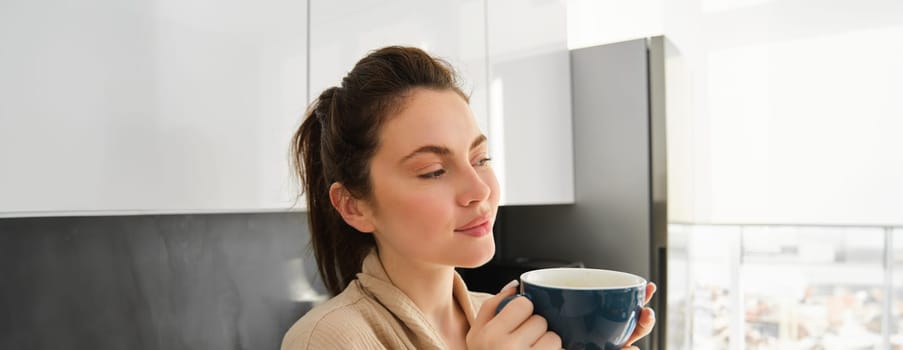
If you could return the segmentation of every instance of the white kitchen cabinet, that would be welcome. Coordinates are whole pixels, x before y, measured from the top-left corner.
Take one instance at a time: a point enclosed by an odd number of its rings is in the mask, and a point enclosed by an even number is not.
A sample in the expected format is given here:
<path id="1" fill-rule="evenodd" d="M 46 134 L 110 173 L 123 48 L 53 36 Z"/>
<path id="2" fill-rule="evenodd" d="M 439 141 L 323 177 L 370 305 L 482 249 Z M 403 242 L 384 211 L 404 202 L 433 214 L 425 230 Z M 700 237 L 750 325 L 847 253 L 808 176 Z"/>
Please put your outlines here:
<path id="1" fill-rule="evenodd" d="M 391 1 L 340 0 L 312 0 L 310 8 L 310 101 L 314 99 L 326 88 L 338 85 L 355 63 L 369 52 L 385 46 L 398 45 L 418 47 L 451 63 L 458 71 L 462 84 L 463 91 L 471 96 L 471 108 L 481 128 L 485 131 L 488 117 L 486 82 L 487 77 L 485 15 L 485 3 L 480 0 L 446 1 L 395 0 Z"/>
<path id="2" fill-rule="evenodd" d="M 216 3 L 199 0 L 126 3 L 110 0 L 90 0 L 77 3 L 55 0 L 38 3 L 15 0 L 0 10 L 0 77 L 0 217 L 279 211 L 305 208 L 290 175 L 288 159 L 289 139 L 302 117 L 307 103 L 326 87 L 335 85 L 352 65 L 370 50 L 393 44 L 418 46 L 447 60 L 458 69 L 479 125 L 491 139 L 491 150 L 503 189 L 502 204 L 573 203 L 573 172 L 569 80 L 563 3 L 556 1 L 530 2 L 472 0 L 367 2 L 350 0 L 299 2 L 269 0 L 252 3 Z"/>
<path id="3" fill-rule="evenodd" d="M 572 203 L 574 199 L 569 60 L 568 55 L 564 5 L 558 1 L 527 2 L 509 1 L 407 1 L 376 2 L 357 0 L 328 1 L 313 0 L 310 9 L 310 99 L 314 99 L 325 88 L 339 84 L 342 77 L 368 52 L 387 45 L 407 45 L 419 47 L 452 63 L 459 71 L 465 92 L 471 93 L 471 107 L 481 128 L 489 136 L 494 166 L 502 186 L 502 205 Z"/>
<path id="4" fill-rule="evenodd" d="M 0 12 L 0 97 L 0 216 L 145 214 L 156 213 L 279 211 L 292 207 L 294 191 L 287 161 L 289 141 L 306 105 L 306 3 L 302 1 L 211 2 L 202 0 L 137 2 L 109 0 L 68 1 L 52 0 L 37 2 L 16 0 L 4 3 Z"/>

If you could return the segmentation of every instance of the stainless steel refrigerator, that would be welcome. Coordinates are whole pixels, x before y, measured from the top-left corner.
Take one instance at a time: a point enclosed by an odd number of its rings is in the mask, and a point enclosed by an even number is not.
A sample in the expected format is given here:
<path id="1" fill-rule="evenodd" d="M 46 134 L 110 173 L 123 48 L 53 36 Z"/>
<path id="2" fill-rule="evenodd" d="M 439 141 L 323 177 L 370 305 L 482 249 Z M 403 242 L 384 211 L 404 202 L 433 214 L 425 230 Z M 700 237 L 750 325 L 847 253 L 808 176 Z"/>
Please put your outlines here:
<path id="1" fill-rule="evenodd" d="M 496 230 L 499 247 L 497 257 L 487 268 L 497 267 L 506 279 L 520 266 L 528 268 L 562 264 L 581 263 L 588 267 L 626 271 L 643 276 L 659 285 L 651 305 L 656 311 L 657 325 L 653 334 L 638 345 L 645 349 L 664 349 L 666 344 L 667 244 L 667 187 L 664 97 L 664 39 L 660 36 L 573 50 L 570 52 L 575 176 L 575 203 L 566 205 L 506 206 L 500 209 Z"/>

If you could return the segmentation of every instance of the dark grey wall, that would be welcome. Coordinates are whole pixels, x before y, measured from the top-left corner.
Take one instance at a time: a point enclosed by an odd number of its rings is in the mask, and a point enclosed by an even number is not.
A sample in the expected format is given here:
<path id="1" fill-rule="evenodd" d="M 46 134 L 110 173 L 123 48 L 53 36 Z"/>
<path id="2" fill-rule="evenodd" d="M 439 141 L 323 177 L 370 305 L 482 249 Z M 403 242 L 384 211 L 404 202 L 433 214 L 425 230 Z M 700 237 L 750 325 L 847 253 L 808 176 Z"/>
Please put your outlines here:
<path id="1" fill-rule="evenodd" d="M 302 213 L 274 214 L 130 216 L 108 217 L 0 218 L 0 349 L 277 349 L 284 331 L 309 308 L 309 304 L 292 300 L 291 286 L 303 277 L 316 278 L 315 267 L 308 253 L 306 216 Z M 324 291 L 317 280 L 312 285 Z M 298 257 L 305 263 L 299 268 Z"/>

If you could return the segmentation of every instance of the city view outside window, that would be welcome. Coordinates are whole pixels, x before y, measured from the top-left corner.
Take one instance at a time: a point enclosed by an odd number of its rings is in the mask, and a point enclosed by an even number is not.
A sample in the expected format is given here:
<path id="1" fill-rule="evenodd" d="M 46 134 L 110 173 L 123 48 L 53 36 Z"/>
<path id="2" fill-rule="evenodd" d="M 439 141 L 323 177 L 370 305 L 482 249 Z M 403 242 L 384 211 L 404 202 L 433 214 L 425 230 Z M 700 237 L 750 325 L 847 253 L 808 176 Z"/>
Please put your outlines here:
<path id="1" fill-rule="evenodd" d="M 885 227 L 847 227 L 688 225 L 673 224 L 669 228 L 669 290 L 668 349 L 903 349 L 903 337 L 897 333 L 903 317 L 903 228 Z"/>

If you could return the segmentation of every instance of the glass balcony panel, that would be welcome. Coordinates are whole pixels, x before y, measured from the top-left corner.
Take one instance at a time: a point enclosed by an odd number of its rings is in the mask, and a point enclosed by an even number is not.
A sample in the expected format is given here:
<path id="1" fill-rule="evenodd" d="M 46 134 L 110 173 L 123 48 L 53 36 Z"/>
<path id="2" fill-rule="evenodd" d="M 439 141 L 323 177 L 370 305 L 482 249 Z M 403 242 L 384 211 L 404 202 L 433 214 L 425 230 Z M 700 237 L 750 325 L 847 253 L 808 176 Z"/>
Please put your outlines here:
<path id="1" fill-rule="evenodd" d="M 892 268 L 891 273 L 890 289 L 892 292 L 889 314 L 889 327 L 888 331 L 890 348 L 896 350 L 903 350 L 903 226 L 898 228 L 888 229 L 891 235 L 892 247 L 890 260 Z"/>
<path id="2" fill-rule="evenodd" d="M 763 226 L 744 228 L 740 287 L 744 302 L 745 349 L 799 348 L 804 349 L 881 349 L 883 345 L 884 269 L 885 230 L 878 228 L 816 227 L 784 227 Z"/>

